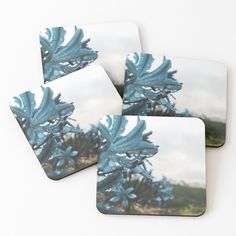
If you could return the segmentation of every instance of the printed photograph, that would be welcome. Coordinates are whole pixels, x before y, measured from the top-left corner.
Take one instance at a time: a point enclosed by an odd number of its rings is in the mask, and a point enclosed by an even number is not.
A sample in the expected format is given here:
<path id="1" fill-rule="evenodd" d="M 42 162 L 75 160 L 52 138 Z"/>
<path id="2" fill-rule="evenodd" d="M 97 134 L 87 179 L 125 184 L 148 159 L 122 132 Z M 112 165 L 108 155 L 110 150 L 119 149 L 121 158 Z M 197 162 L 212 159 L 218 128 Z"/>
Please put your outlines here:
<path id="1" fill-rule="evenodd" d="M 23 93 L 14 97 L 10 104 L 10 108 L 23 131 L 37 157 L 48 177 L 55 180 L 60 179 L 75 172 L 85 168 L 97 162 L 98 149 L 99 145 L 99 136 L 97 126 L 101 117 L 107 114 L 116 114 L 120 115 L 122 108 L 122 100 L 102 67 L 93 64 L 93 66 L 66 76 L 64 78 L 46 84 L 37 89 Z"/>
<path id="2" fill-rule="evenodd" d="M 61 27 L 47 28 L 41 31 L 40 36 L 41 53 L 44 78 L 44 82 L 48 82 L 59 78 L 63 76 L 83 68 L 94 63 L 102 66 L 120 93 L 123 86 L 125 67 L 125 60 L 127 55 L 135 51 L 140 52 L 141 50 L 141 46 L 138 28 L 134 23 L 107 23 L 105 24 L 100 24 L 82 25 Z"/>
<path id="3" fill-rule="evenodd" d="M 97 179 L 97 207 L 100 212 L 107 214 L 179 215 L 188 216 L 198 216 L 203 214 L 206 208 L 206 186 L 205 163 L 205 138 L 204 123 L 198 118 L 178 118 L 138 116 L 115 116 L 106 116 L 102 118 L 98 126 L 101 142 L 100 140 Z"/>
<path id="4" fill-rule="evenodd" d="M 225 143 L 226 131 L 227 88 L 227 69 L 223 64 L 213 61 L 178 58 L 162 56 L 155 56 L 151 54 L 137 53 L 132 53 L 127 57 L 123 100 L 123 114 L 128 115 L 170 116 L 179 117 L 196 117 L 200 118 L 204 121 L 206 128 L 206 146 L 219 147 Z"/>

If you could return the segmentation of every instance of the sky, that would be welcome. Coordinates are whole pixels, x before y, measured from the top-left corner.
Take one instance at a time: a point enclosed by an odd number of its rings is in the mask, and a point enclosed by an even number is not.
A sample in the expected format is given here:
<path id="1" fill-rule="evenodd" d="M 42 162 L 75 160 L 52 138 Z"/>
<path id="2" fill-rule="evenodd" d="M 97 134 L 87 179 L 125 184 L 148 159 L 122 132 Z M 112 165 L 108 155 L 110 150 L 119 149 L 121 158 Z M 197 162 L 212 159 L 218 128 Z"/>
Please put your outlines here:
<path id="1" fill-rule="evenodd" d="M 153 143 L 159 146 L 157 154 L 149 159 L 153 165 L 149 167 L 154 171 L 152 173 L 157 180 L 165 176 L 171 180 L 178 181 L 183 181 L 191 185 L 204 187 L 206 183 L 205 168 L 205 130 L 203 122 L 197 118 L 156 117 L 141 117 L 141 119 L 146 121 L 146 128 L 145 132 L 153 131 L 152 135 L 148 137 Z M 126 131 L 126 133 L 136 125 L 137 118 L 134 116 L 127 116 L 129 122 Z"/>
<path id="2" fill-rule="evenodd" d="M 98 52 L 98 57 L 94 63 L 100 65 L 104 68 L 108 75 L 115 84 L 123 84 L 125 71 L 125 61 L 128 54 L 136 51 L 141 52 L 141 45 L 139 33 L 137 25 L 133 23 L 106 23 L 103 24 L 77 25 L 77 28 L 82 28 L 84 33 L 84 39 L 90 38 L 89 47 Z M 70 40 L 74 33 L 74 26 L 64 26 L 65 30 L 67 31 L 64 44 L 66 44 Z M 44 34 L 44 31 L 41 32 Z"/>
<path id="3" fill-rule="evenodd" d="M 174 77 L 176 79 L 183 84 L 181 90 L 173 94 L 176 100 L 171 99 L 176 103 L 176 107 L 181 111 L 184 111 L 186 107 L 192 114 L 199 116 L 205 115 L 213 120 L 226 121 L 226 113 L 227 91 L 227 69 L 223 64 L 213 61 L 182 58 L 170 57 L 166 57 L 172 61 L 172 66 L 171 70 L 178 70 Z M 162 62 L 163 56 L 158 56 L 154 55 L 155 60 L 151 69 L 156 68 Z"/>
<path id="4" fill-rule="evenodd" d="M 82 70 L 72 73 L 59 79 L 53 81 L 42 86 L 49 87 L 53 90 L 55 96 L 60 93 L 62 93 L 61 100 L 69 103 L 73 102 L 75 109 L 73 113 L 70 117 L 77 120 L 71 123 L 78 124 L 82 129 L 88 130 L 91 126 L 91 124 L 97 125 L 100 119 L 103 115 L 112 114 L 121 114 L 122 100 L 119 95 L 103 68 L 97 65 L 92 65 Z M 30 91 L 35 93 L 35 97 L 37 106 L 40 104 L 43 94 L 41 88 L 39 88 Z"/>

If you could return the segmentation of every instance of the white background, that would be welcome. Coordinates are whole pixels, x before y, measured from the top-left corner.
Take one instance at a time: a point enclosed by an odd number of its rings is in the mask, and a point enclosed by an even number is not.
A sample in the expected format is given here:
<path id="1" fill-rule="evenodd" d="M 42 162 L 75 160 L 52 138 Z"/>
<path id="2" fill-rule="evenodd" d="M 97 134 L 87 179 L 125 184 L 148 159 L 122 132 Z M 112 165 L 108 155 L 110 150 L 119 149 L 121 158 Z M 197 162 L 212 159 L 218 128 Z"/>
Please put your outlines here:
<path id="1" fill-rule="evenodd" d="M 235 154 L 236 140 L 236 115 L 234 102 L 236 98 L 236 31 L 235 27 L 236 19 L 236 0 L 148 0 L 144 1 L 132 0 L 73 0 L 61 1 L 57 0 L 19 1 L 1 0 L 0 15 L 1 41 L 0 46 L 1 83 L 0 102 L 1 131 L 0 140 L 1 145 L 0 194 L 0 236 L 37 236 L 114 235 L 194 235 L 236 235 L 235 221 L 236 201 L 236 158 Z M 226 64 L 229 72 L 227 141 L 224 147 L 217 149 L 207 149 L 207 182 L 208 208 L 206 214 L 197 218 L 167 217 L 139 216 L 115 216 L 103 215 L 97 211 L 95 206 L 96 186 L 96 170 L 95 166 L 57 182 L 50 180 L 46 177 L 8 107 L 8 102 L 13 95 L 36 86 L 42 81 L 42 74 L 38 44 L 38 33 L 44 26 L 51 26 L 108 22 L 131 21 L 139 25 L 143 44 L 143 49 L 148 52 L 155 52 L 172 56 L 180 56 L 216 60 Z"/>

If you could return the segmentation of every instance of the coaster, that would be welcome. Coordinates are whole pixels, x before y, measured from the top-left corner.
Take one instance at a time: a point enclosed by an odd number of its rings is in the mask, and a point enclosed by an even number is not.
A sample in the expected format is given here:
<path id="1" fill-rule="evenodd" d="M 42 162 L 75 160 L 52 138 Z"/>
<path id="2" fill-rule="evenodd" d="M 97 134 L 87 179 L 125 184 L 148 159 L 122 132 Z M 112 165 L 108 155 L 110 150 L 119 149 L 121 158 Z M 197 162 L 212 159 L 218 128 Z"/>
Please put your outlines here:
<path id="1" fill-rule="evenodd" d="M 141 51 L 141 46 L 138 28 L 134 23 L 107 23 L 105 24 L 77 25 L 77 26 L 47 28 L 41 31 L 40 36 L 41 52 L 44 78 L 44 82 L 51 81 L 95 63 L 102 66 L 104 68 L 108 75 L 116 86 L 118 90 L 123 83 L 125 68 L 125 59 L 126 55 L 134 51 Z"/>
<path id="2" fill-rule="evenodd" d="M 157 56 L 151 54 L 137 53 L 132 53 L 127 57 L 124 89 L 123 106 L 123 115 L 139 115 L 162 116 L 193 117 L 199 117 L 204 121 L 206 128 L 206 145 L 214 147 L 222 146 L 225 142 L 226 134 L 227 80 L 227 70 L 224 65 L 214 61 L 199 60 L 180 58 Z"/>
<path id="3" fill-rule="evenodd" d="M 100 212 L 107 214 L 163 215 L 194 216 L 198 216 L 204 213 L 206 206 L 205 146 L 205 132 L 204 123 L 198 118 L 161 117 L 141 116 L 122 116 L 115 115 L 103 117 L 98 126 L 100 141 L 98 165 L 97 192 L 97 207 Z"/>
<path id="4" fill-rule="evenodd" d="M 55 180 L 60 179 L 75 172 L 83 169 L 97 162 L 98 136 L 97 125 L 101 116 L 108 114 L 120 114 L 122 107 L 122 100 L 102 67 L 94 65 L 66 76 L 61 79 L 46 84 L 37 89 L 23 93 L 13 99 L 9 105 L 13 113 L 41 164 L 48 177 Z"/>

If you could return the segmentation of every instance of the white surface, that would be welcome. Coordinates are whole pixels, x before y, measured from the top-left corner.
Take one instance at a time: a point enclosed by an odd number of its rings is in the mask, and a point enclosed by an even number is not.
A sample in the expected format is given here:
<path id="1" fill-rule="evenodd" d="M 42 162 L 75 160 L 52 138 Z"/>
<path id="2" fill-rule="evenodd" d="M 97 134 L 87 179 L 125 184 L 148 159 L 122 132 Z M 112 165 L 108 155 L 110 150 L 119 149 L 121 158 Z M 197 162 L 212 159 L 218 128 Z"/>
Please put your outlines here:
<path id="1" fill-rule="evenodd" d="M 132 0 L 108 0 L 92 1 L 88 0 L 46 1 L 9 1 L 1 1 L 0 13 L 1 39 L 0 47 L 1 57 L 1 77 L 0 110 L 1 124 L 0 129 L 2 133 L 0 140 L 1 145 L 0 198 L 0 235 L 7 236 L 45 236 L 110 235 L 173 235 L 178 236 L 188 235 L 195 236 L 211 234 L 232 236 L 236 235 L 235 221 L 236 199 L 236 158 L 235 154 L 236 138 L 235 126 L 236 115 L 234 102 L 236 98 L 236 84 L 235 80 L 236 72 L 236 33 L 235 28 L 236 16 L 235 12 L 236 6 L 235 0 L 167 0 L 163 1 L 153 0 L 142 1 Z M 82 24 L 113 21 L 117 22 L 129 20 L 139 24 L 144 50 L 148 52 L 157 51 L 161 54 L 216 60 L 226 64 L 229 70 L 228 125 L 227 141 L 224 147 L 217 149 L 207 149 L 207 159 L 208 209 L 204 216 L 196 218 L 140 216 L 115 216 L 103 215 L 96 210 L 95 203 L 96 181 L 96 170 L 95 166 L 57 182 L 48 179 L 43 172 L 20 128 L 8 108 L 8 101 L 12 95 L 37 86 L 42 80 L 42 73 L 38 43 L 38 33 L 44 26 L 69 25 L 76 23 Z"/>

